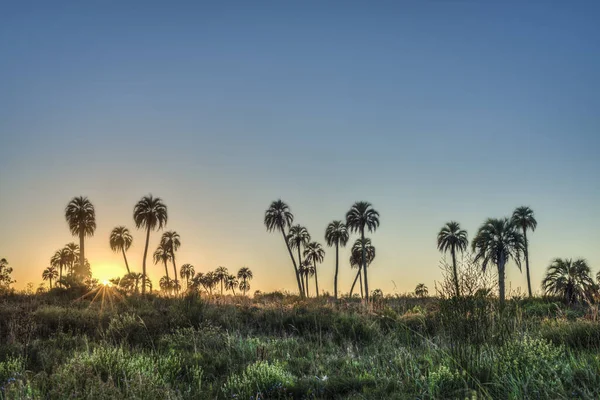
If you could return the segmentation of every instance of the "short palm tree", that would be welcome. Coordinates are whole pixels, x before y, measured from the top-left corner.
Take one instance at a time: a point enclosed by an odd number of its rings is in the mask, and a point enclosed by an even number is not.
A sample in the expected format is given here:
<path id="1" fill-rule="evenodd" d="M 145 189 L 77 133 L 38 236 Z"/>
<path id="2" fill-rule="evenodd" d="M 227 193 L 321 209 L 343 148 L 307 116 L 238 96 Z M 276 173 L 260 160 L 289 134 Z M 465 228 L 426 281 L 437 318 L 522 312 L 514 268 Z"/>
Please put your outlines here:
<path id="1" fill-rule="evenodd" d="M 63 248 L 64 249 L 57 250 L 51 259 L 50 263 L 52 267 L 58 268 L 59 272 L 59 278 L 57 282 L 63 282 L 63 268 L 67 266 L 69 262 L 70 255 L 67 249 Z"/>
<path id="2" fill-rule="evenodd" d="M 135 291 L 135 293 L 139 293 L 139 286 L 140 284 L 143 280 L 143 275 L 140 273 L 132 272 L 134 273 L 130 273 L 126 274 L 122 281 L 125 281 L 125 286 L 127 290 L 131 291 Z M 148 278 L 146 280 L 146 284 L 148 287 L 149 282 L 150 282 Z M 151 287 L 151 282 L 149 286 Z"/>
<path id="3" fill-rule="evenodd" d="M 87 197 L 79 196 L 81 197 L 74 197 L 68 204 L 65 209 L 65 217 L 68 223 L 72 235 L 79 236 L 79 242 L 80 255 L 79 260 L 81 269 L 84 269 L 85 252 L 84 249 L 84 238 L 87 236 L 93 236 L 96 228 L 95 213 L 94 207 Z"/>
<path id="4" fill-rule="evenodd" d="M 165 293 L 170 293 L 173 289 L 173 280 L 166 276 L 164 276 L 160 279 L 159 284 L 159 286 L 161 290 Z"/>
<path id="5" fill-rule="evenodd" d="M 265 211 L 264 224 L 269 232 L 276 230 L 281 232 L 289 254 L 292 261 L 297 281 L 298 289 L 301 296 L 303 296 L 303 289 L 299 273 L 298 266 L 294 257 L 286 236 L 286 229 L 292 225 L 294 217 L 290 210 L 288 205 L 280 199 L 272 202 L 269 208 Z"/>
<path id="6" fill-rule="evenodd" d="M 365 228 L 370 232 L 374 232 L 379 226 L 379 213 L 374 209 L 370 203 L 362 201 L 360 202 L 356 202 L 346 214 L 346 225 L 351 232 L 359 232 L 364 242 L 365 237 Z M 367 269 L 367 261 L 366 249 L 363 245 L 362 252 L 362 267 L 364 276 L 365 298 L 368 303 L 369 300 L 368 278 Z"/>
<path id="7" fill-rule="evenodd" d="M 147 276 L 146 262 L 150 236 L 150 230 L 161 229 L 166 225 L 168 217 L 167 212 L 167 208 L 160 198 L 155 198 L 151 195 L 143 197 L 134 207 L 134 220 L 137 228 L 143 228 L 147 230 L 143 259 L 143 266 L 142 271 L 143 275 L 142 294 L 144 296 L 146 287 L 145 280 Z"/>
<path id="8" fill-rule="evenodd" d="M 154 253 L 153 258 L 154 264 L 158 264 L 159 262 L 163 263 L 165 270 L 165 276 L 170 279 L 168 269 L 167 263 L 171 258 L 171 254 L 170 250 L 164 243 L 160 243 Z"/>
<path id="9" fill-rule="evenodd" d="M 54 281 L 58 277 L 58 273 L 55 267 L 52 266 L 45 268 L 42 274 L 42 279 L 45 281 L 49 281 L 50 290 L 51 289 L 53 288 L 53 279 Z"/>
<path id="10" fill-rule="evenodd" d="M 173 265 L 174 271 L 174 287 L 178 293 L 180 287 L 178 279 L 176 264 L 175 255 L 175 251 L 177 251 L 181 245 L 180 238 L 179 234 L 175 231 L 168 231 L 164 232 L 161 238 L 161 244 L 165 246 L 169 251 L 171 255 L 171 260 Z"/>
<path id="11" fill-rule="evenodd" d="M 75 264 L 80 262 L 79 261 L 80 257 L 80 253 L 79 246 L 73 242 L 71 242 L 67 244 L 64 248 L 68 255 L 69 274 L 73 274 L 75 269 Z"/>
<path id="12" fill-rule="evenodd" d="M 303 276 L 305 280 L 304 286 L 306 289 L 306 297 L 310 297 L 309 282 L 310 277 L 315 275 L 315 269 L 313 265 L 310 260 L 306 259 L 303 262 L 300 267 L 300 272 Z"/>
<path id="13" fill-rule="evenodd" d="M 555 258 L 552 262 L 542 283 L 542 287 L 547 295 L 558 296 L 563 297 L 568 304 L 584 301 L 591 298 L 592 291 L 594 287 L 594 283 L 591 274 L 590 268 L 585 260 L 581 259 L 576 260 Z"/>
<path id="14" fill-rule="evenodd" d="M 351 249 L 351 254 L 349 262 L 352 268 L 358 268 L 358 272 L 353 282 L 352 286 L 350 290 L 350 297 L 352 297 L 353 290 L 357 281 L 360 280 L 361 298 L 363 294 L 362 273 L 362 262 L 363 248 L 365 249 L 366 265 L 370 265 L 373 261 L 376 255 L 376 250 L 371 241 L 370 238 L 366 238 L 362 239 L 360 238 L 356 240 Z"/>
<path id="15" fill-rule="evenodd" d="M 300 225 L 294 225 L 289 228 L 288 234 L 286 238 L 290 248 L 293 249 L 297 249 L 298 255 L 298 265 L 302 264 L 301 249 L 307 245 L 310 242 L 311 238 L 306 228 Z M 304 291 L 307 290 L 303 287 Z"/>
<path id="16" fill-rule="evenodd" d="M 324 259 L 325 253 L 324 249 L 323 249 L 322 245 L 316 242 L 311 242 L 305 247 L 304 255 L 307 261 L 312 264 L 314 271 L 316 290 L 316 297 L 319 297 L 318 277 L 317 263 L 322 263 Z"/>
<path id="17" fill-rule="evenodd" d="M 249 281 L 253 279 L 253 274 L 251 270 L 247 267 L 241 267 L 237 274 L 237 278 L 241 280 L 240 283 L 240 289 L 243 293 L 245 297 L 246 293 L 250 288 Z"/>
<path id="18" fill-rule="evenodd" d="M 325 239 L 327 243 L 330 247 L 335 245 L 336 249 L 336 262 L 335 266 L 334 287 L 334 296 L 337 300 L 338 296 L 338 280 L 339 258 L 339 246 L 345 247 L 349 239 L 349 233 L 347 228 L 345 224 L 341 221 L 333 221 L 327 226 L 325 234 Z"/>
<path id="19" fill-rule="evenodd" d="M 180 271 L 180 276 L 181 278 L 186 280 L 186 289 L 190 289 L 190 279 L 192 279 L 193 278 L 195 274 L 195 270 L 193 265 L 189 264 L 185 264 L 181 266 Z"/>
<path id="20" fill-rule="evenodd" d="M 417 297 L 424 298 L 428 296 L 428 288 L 423 283 L 420 283 L 416 286 L 415 290 L 415 294 Z"/>
<path id="21" fill-rule="evenodd" d="M 214 272 L 216 280 L 220 283 L 221 289 L 221 295 L 223 295 L 224 284 L 226 279 L 229 275 L 227 268 L 222 266 L 219 266 Z"/>
<path id="22" fill-rule="evenodd" d="M 520 254 L 524 251 L 524 240 L 522 234 L 518 232 L 508 218 L 503 218 L 499 219 L 488 219 L 479 229 L 471 244 L 475 255 L 474 262 L 481 261 L 484 272 L 488 264 L 492 263 L 497 266 L 498 273 L 499 295 L 501 307 L 503 307 L 505 302 L 505 268 L 506 264 L 510 259 L 514 260 L 520 270 L 521 268 Z"/>
<path id="23" fill-rule="evenodd" d="M 238 278 L 234 275 L 228 275 L 225 280 L 225 286 L 226 290 L 230 290 L 232 291 L 234 296 L 235 296 L 235 289 L 238 285 L 239 287 L 239 282 Z"/>
<path id="24" fill-rule="evenodd" d="M 456 259 L 456 252 L 459 251 L 462 253 L 467 249 L 468 245 L 467 232 L 461 228 L 459 222 L 451 221 L 444 225 L 438 234 L 437 239 L 437 244 L 438 250 L 444 253 L 450 250 L 452 258 L 453 273 L 453 277 L 455 288 L 455 295 L 460 298 L 460 289 Z"/>
<path id="25" fill-rule="evenodd" d="M 524 206 L 516 208 L 513 214 L 511 220 L 511 222 L 522 230 L 524 239 L 524 255 L 526 267 L 526 274 L 527 278 L 528 290 L 529 297 L 532 297 L 532 292 L 530 276 L 528 245 L 527 230 L 535 231 L 537 226 L 537 222 L 534 216 L 534 212 L 531 208 Z"/>
<path id="26" fill-rule="evenodd" d="M 126 227 L 122 226 L 116 226 L 112 231 L 110 235 L 109 243 L 111 249 L 115 252 L 121 251 L 124 258 L 125 263 L 128 274 L 131 273 L 126 256 L 126 252 L 130 247 L 132 243 L 133 238 L 129 231 Z"/>
<path id="27" fill-rule="evenodd" d="M 203 284 L 211 296 L 212 296 L 212 292 L 214 288 L 218 285 L 219 281 L 215 272 L 214 271 L 210 271 L 203 275 Z"/>

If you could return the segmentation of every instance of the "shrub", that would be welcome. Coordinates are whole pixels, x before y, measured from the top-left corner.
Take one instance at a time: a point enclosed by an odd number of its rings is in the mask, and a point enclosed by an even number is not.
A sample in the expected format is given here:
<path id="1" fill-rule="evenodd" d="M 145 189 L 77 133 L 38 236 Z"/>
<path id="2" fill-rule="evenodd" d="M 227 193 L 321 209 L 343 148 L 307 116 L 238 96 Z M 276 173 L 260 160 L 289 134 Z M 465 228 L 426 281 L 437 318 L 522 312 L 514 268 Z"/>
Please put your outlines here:
<path id="1" fill-rule="evenodd" d="M 223 388 L 223 392 L 228 396 L 232 398 L 247 399 L 260 399 L 289 398 L 288 392 L 294 385 L 296 380 L 295 377 L 285 370 L 282 364 L 278 363 L 270 363 L 263 361 L 259 361 L 246 367 L 242 374 L 235 374 L 229 377 Z"/>

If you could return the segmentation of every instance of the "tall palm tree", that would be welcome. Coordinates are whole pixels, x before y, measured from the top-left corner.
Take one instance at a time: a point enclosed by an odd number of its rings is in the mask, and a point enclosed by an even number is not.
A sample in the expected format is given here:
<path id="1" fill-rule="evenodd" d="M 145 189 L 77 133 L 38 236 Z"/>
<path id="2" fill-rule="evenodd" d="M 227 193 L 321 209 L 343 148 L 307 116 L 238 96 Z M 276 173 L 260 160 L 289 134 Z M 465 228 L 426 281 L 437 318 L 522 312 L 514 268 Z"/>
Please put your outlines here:
<path id="1" fill-rule="evenodd" d="M 300 267 L 300 272 L 303 276 L 305 280 L 304 286 L 306 289 L 306 298 L 310 297 L 309 284 L 309 280 L 312 275 L 313 277 L 315 273 L 315 269 L 313 265 L 310 260 L 306 259 L 303 262 Z"/>
<path id="2" fill-rule="evenodd" d="M 65 246 L 65 250 L 68 255 L 67 258 L 67 262 L 69 266 L 69 274 L 73 274 L 74 272 L 74 268 L 76 263 L 79 263 L 80 255 L 80 253 L 79 246 L 73 242 L 71 242 L 66 245 Z"/>
<path id="3" fill-rule="evenodd" d="M 224 283 L 229 274 L 227 268 L 222 266 L 219 266 L 214 272 L 216 280 L 220 283 L 221 289 L 221 295 L 223 295 Z"/>
<path id="4" fill-rule="evenodd" d="M 53 287 L 53 279 L 54 281 L 58 277 L 58 273 L 55 267 L 52 266 L 45 268 L 42 274 L 42 279 L 45 281 L 49 280 L 50 289 L 54 288 Z"/>
<path id="5" fill-rule="evenodd" d="M 363 247 L 365 250 L 365 257 L 366 265 L 370 265 L 373 261 L 376 255 L 376 250 L 372 243 L 370 238 L 358 238 L 354 243 L 351 249 L 351 254 L 349 262 L 351 267 L 358 268 L 358 272 L 353 282 L 350 292 L 349 296 L 352 297 L 353 290 L 357 281 L 360 280 L 361 298 L 363 290 L 362 279 L 361 271 L 362 273 L 362 265 Z"/>
<path id="6" fill-rule="evenodd" d="M 332 246 L 335 245 L 336 249 L 336 262 L 335 266 L 334 287 L 334 295 L 337 300 L 338 297 L 338 279 L 339 257 L 339 246 L 345 247 L 349 239 L 349 233 L 347 228 L 343 221 L 333 221 L 326 227 L 325 238 L 328 246 Z"/>
<path id="7" fill-rule="evenodd" d="M 164 232 L 161 238 L 161 243 L 168 248 L 171 254 L 171 260 L 173 265 L 174 271 L 174 286 L 178 292 L 179 285 L 177 272 L 175 256 L 175 251 L 177 251 L 181 245 L 180 238 L 179 234 L 175 231 L 168 231 Z"/>
<path id="8" fill-rule="evenodd" d="M 151 195 L 143 197 L 134 207 L 134 220 L 137 228 L 145 228 L 147 231 L 143 259 L 143 266 L 142 271 L 143 275 L 142 294 L 144 296 L 146 287 L 145 280 L 147 276 L 146 263 L 147 254 L 151 230 L 162 229 L 166 224 L 168 219 L 167 208 L 160 198 L 155 198 Z"/>
<path id="9" fill-rule="evenodd" d="M 516 208 L 512 215 L 511 222 L 518 227 L 522 229 L 524 240 L 524 255 L 526 267 L 526 271 L 529 297 L 532 297 L 532 292 L 530 276 L 528 245 L 527 230 L 530 229 L 533 233 L 537 226 L 537 222 L 534 216 L 534 212 L 531 208 L 524 206 Z"/>
<path id="10" fill-rule="evenodd" d="M 239 281 L 237 277 L 234 275 L 228 275 L 225 280 L 225 286 L 226 290 L 230 290 L 232 291 L 234 296 L 235 296 L 235 288 L 239 285 Z"/>
<path id="11" fill-rule="evenodd" d="M 124 258 L 125 263 L 128 274 L 131 273 L 126 256 L 126 252 L 130 247 L 132 243 L 133 238 L 128 229 L 124 226 L 116 226 L 112 231 L 110 235 L 109 243 L 111 249 L 115 252 L 121 251 Z"/>
<path id="12" fill-rule="evenodd" d="M 505 269 L 506 263 L 512 258 L 521 270 L 521 254 L 524 250 L 524 240 L 522 234 L 518 232 L 508 218 L 494 219 L 490 218 L 481 226 L 471 244 L 472 248 L 475 253 L 475 262 L 481 261 L 484 272 L 489 263 L 496 264 L 498 271 L 499 295 L 501 307 L 503 307 L 505 302 Z"/>
<path id="13" fill-rule="evenodd" d="M 67 205 L 65 209 L 65 217 L 68 223 L 72 235 L 79 236 L 79 242 L 80 255 L 79 257 L 80 267 L 83 271 L 84 267 L 85 254 L 84 247 L 84 238 L 87 236 L 93 236 L 96 228 L 95 213 L 94 207 L 87 197 L 80 196 L 78 197 L 74 197 Z"/>
<path id="14" fill-rule="evenodd" d="M 297 249 L 298 255 L 298 264 L 301 265 L 302 264 L 301 249 L 304 245 L 304 248 L 310 242 L 311 238 L 306 228 L 300 225 L 295 225 L 290 227 L 286 239 L 288 241 L 290 249 Z M 303 288 L 306 293 L 306 290 L 303 286 Z M 303 283 L 303 281 L 300 282 Z"/>
<path id="15" fill-rule="evenodd" d="M 318 278 L 317 263 L 322 263 L 325 255 L 325 252 L 321 244 L 314 242 L 310 242 L 306 247 L 304 253 L 305 258 L 308 262 L 312 263 L 314 271 L 315 280 L 316 288 L 316 297 L 319 297 Z"/>
<path id="16" fill-rule="evenodd" d="M 248 282 L 253 279 L 253 274 L 251 270 L 247 267 L 241 267 L 237 274 L 237 278 L 241 280 L 240 285 L 240 290 L 242 290 L 245 297 L 247 291 L 251 288 Z"/>
<path id="17" fill-rule="evenodd" d="M 303 288 L 301 282 L 298 268 L 288 241 L 287 239 L 285 230 L 292 225 L 294 217 L 290 210 L 288 205 L 280 199 L 272 202 L 269 208 L 265 211 L 264 224 L 269 232 L 276 230 L 281 232 L 293 265 L 296 276 L 298 288 L 301 297 L 303 295 Z"/>
<path id="18" fill-rule="evenodd" d="M 181 278 L 186 280 L 186 289 L 190 289 L 190 279 L 192 279 L 193 278 L 195 274 L 195 270 L 193 265 L 189 264 L 185 264 L 181 266 L 180 271 L 180 276 Z"/>
<path id="19" fill-rule="evenodd" d="M 568 304 L 583 301 L 590 298 L 594 285 L 590 269 L 586 261 L 582 259 L 576 260 L 555 258 L 548 268 L 546 276 L 542 282 L 542 286 L 546 294 L 550 295 L 563 297 Z"/>
<path id="20" fill-rule="evenodd" d="M 461 229 L 460 224 L 454 221 L 452 221 L 445 224 L 441 229 L 437 236 L 437 246 L 439 251 L 445 253 L 450 250 L 452 258 L 453 274 L 455 289 L 455 293 L 457 297 L 460 297 L 459 281 L 458 276 L 456 260 L 456 252 L 457 250 L 463 253 L 468 247 L 467 231 Z"/>
<path id="21" fill-rule="evenodd" d="M 160 243 L 154 253 L 153 258 L 154 264 L 158 264 L 160 262 L 164 263 L 165 272 L 165 276 L 170 279 L 168 271 L 167 263 L 171 258 L 171 254 L 170 250 L 164 243 Z"/>
<path id="22" fill-rule="evenodd" d="M 365 228 L 369 230 L 369 232 L 374 232 L 379 226 L 379 213 L 374 209 L 370 203 L 362 201 L 360 202 L 356 202 L 346 214 L 346 225 L 351 232 L 360 232 L 361 238 L 364 242 L 365 236 Z M 362 252 L 362 265 L 364 272 L 365 299 L 368 303 L 369 300 L 368 277 L 367 271 L 366 254 L 366 249 L 363 245 Z"/>

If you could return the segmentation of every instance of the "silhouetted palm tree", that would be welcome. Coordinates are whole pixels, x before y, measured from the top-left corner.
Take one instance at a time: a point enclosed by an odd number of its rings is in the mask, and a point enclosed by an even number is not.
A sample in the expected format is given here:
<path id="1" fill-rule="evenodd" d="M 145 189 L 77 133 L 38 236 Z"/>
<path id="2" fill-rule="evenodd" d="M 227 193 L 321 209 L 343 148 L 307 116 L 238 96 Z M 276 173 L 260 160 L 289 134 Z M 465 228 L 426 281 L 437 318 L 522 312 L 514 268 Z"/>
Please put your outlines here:
<path id="1" fill-rule="evenodd" d="M 537 226 L 537 222 L 534 216 L 534 212 L 531 208 L 524 206 L 516 208 L 513 214 L 511 220 L 511 222 L 521 229 L 522 229 L 523 233 L 524 241 L 524 255 L 526 266 L 526 271 L 529 297 L 532 297 L 532 290 L 531 286 L 530 273 L 528 251 L 528 247 L 527 230 L 535 231 Z"/>
<path id="2" fill-rule="evenodd" d="M 84 237 L 93 235 L 96 228 L 95 213 L 94 207 L 87 197 L 79 196 L 81 197 L 74 197 L 68 204 L 65 209 L 65 217 L 68 223 L 72 235 L 79 236 L 80 262 L 80 266 L 83 271 L 84 268 L 85 253 L 84 248 Z"/>
<path id="3" fill-rule="evenodd" d="M 171 293 L 174 287 L 174 281 L 169 278 L 170 277 L 164 276 L 160 279 L 159 284 L 159 286 L 163 292 L 167 293 L 167 294 Z"/>
<path id="4" fill-rule="evenodd" d="M 288 242 L 291 249 L 297 249 L 298 255 L 298 265 L 302 264 L 301 249 L 304 245 L 305 248 L 310 241 L 311 237 L 306 228 L 299 225 L 294 225 L 289 228 L 288 234 L 286 238 Z M 307 290 L 303 287 L 304 291 Z M 303 283 L 303 281 L 300 282 Z"/>
<path id="5" fill-rule="evenodd" d="M 175 251 L 177 251 L 181 245 L 180 238 L 179 234 L 175 231 L 168 231 L 164 232 L 161 238 L 161 243 L 168 248 L 171 254 L 171 260 L 173 265 L 174 271 L 174 286 L 177 293 L 180 287 L 178 279 L 176 264 L 175 255 Z"/>
<path id="6" fill-rule="evenodd" d="M 341 221 L 333 221 L 327 226 L 325 234 L 325 239 L 329 247 L 335 245 L 336 249 L 336 262 L 335 266 L 334 287 L 334 295 L 337 300 L 338 296 L 338 280 L 339 258 L 339 246 L 345 247 L 349 239 L 349 233 L 347 228 L 345 224 Z"/>
<path id="7" fill-rule="evenodd" d="M 427 297 L 428 293 L 428 288 L 422 283 L 420 283 L 416 286 L 415 291 L 415 295 L 418 297 L 422 298 Z"/>
<path id="8" fill-rule="evenodd" d="M 217 277 L 216 273 L 214 271 L 210 271 L 203 275 L 203 284 L 208 291 L 211 296 L 212 296 L 212 291 L 219 282 L 219 280 Z"/>
<path id="9" fill-rule="evenodd" d="M 590 269 L 586 261 L 582 259 L 575 260 L 555 258 L 548 268 L 546 276 L 542 282 L 542 286 L 546 294 L 550 295 L 563 297 L 568 304 L 583 301 L 590 299 L 594 285 Z"/>
<path id="10" fill-rule="evenodd" d="M 181 278 L 186 280 L 186 289 L 189 289 L 190 285 L 189 283 L 192 278 L 194 277 L 195 271 L 194 266 L 190 264 L 185 264 L 181 266 L 180 271 L 180 276 Z"/>
<path id="11" fill-rule="evenodd" d="M 325 255 L 325 252 L 321 244 L 314 242 L 310 242 L 306 247 L 304 253 L 305 258 L 308 262 L 312 263 L 314 271 L 315 280 L 316 288 L 316 297 L 320 296 L 319 295 L 318 280 L 318 276 L 317 263 L 322 263 Z"/>
<path id="12" fill-rule="evenodd" d="M 285 230 L 292 225 L 294 217 L 290 210 L 288 205 L 280 199 L 276 201 L 273 201 L 270 206 L 265 212 L 264 223 L 269 232 L 276 230 L 281 232 L 290 256 L 292 260 L 297 282 L 299 292 L 302 297 L 303 295 L 303 289 L 298 268 L 288 241 L 287 239 Z"/>
<path id="13" fill-rule="evenodd" d="M 521 254 L 524 250 L 524 240 L 522 235 L 515 228 L 508 218 L 502 218 L 500 219 L 488 219 L 479 229 L 471 244 L 472 248 L 475 253 L 475 262 L 482 261 L 482 267 L 484 271 L 489 263 L 496 264 L 498 271 L 499 295 L 501 307 L 503 307 L 505 302 L 505 267 L 507 262 L 512 258 L 521 270 L 521 264 L 520 260 Z"/>
<path id="14" fill-rule="evenodd" d="M 444 253 L 450 250 L 452 258 L 453 272 L 453 277 L 455 288 L 455 293 L 457 297 L 460 297 L 460 290 L 456 259 L 456 251 L 464 252 L 468 246 L 467 232 L 461 229 L 460 224 L 454 221 L 452 221 L 445 224 L 437 235 L 437 244 L 438 250 Z"/>
<path id="15" fill-rule="evenodd" d="M 142 295 L 144 295 L 146 286 L 145 281 L 147 276 L 146 263 L 147 254 L 151 230 L 161 229 L 166 225 L 168 217 L 167 212 L 167 208 L 160 198 L 155 198 L 151 195 L 143 197 L 134 207 L 134 220 L 137 228 L 145 228 L 147 231 L 143 259 L 143 274 Z"/>
<path id="16" fill-rule="evenodd" d="M 365 251 L 365 257 L 366 265 L 370 265 L 373 261 L 376 255 L 376 249 L 372 244 L 370 238 L 358 238 L 354 243 L 351 249 L 351 254 L 349 262 L 351 267 L 358 268 L 358 272 L 353 282 L 350 292 L 349 297 L 352 297 L 353 290 L 357 281 L 360 280 L 361 297 L 363 296 L 362 271 L 362 266 L 363 248 Z"/>
<path id="17" fill-rule="evenodd" d="M 42 274 L 42 279 L 45 281 L 49 280 L 50 289 L 54 288 L 53 287 L 53 279 L 54 281 L 58 277 L 58 273 L 55 267 L 52 266 L 45 268 Z"/>
<path id="18" fill-rule="evenodd" d="M 230 290 L 232 291 L 234 296 L 235 296 L 235 289 L 239 284 L 238 278 L 234 275 L 228 275 L 225 280 L 225 286 L 226 290 Z"/>
<path id="19" fill-rule="evenodd" d="M 369 232 L 373 232 L 379 227 L 379 213 L 375 210 L 373 208 L 371 204 L 367 202 L 362 201 L 360 202 L 356 202 L 346 214 L 346 225 L 351 232 L 360 232 L 361 237 L 364 241 L 365 235 L 365 228 L 369 230 Z M 368 278 L 366 256 L 366 250 L 363 245 L 362 254 L 362 265 L 364 272 L 364 278 L 365 296 L 367 303 L 369 299 Z"/>
<path id="20" fill-rule="evenodd" d="M 110 235 L 109 243 L 111 249 L 115 252 L 121 251 L 126 265 L 127 273 L 131 273 L 126 256 L 126 251 L 130 248 L 133 239 L 132 236 L 127 228 L 123 226 L 116 226 L 112 231 Z"/>
<path id="21" fill-rule="evenodd" d="M 300 272 L 303 276 L 305 280 L 304 286 L 306 289 L 306 297 L 310 297 L 309 284 L 309 278 L 315 274 L 315 269 L 310 260 L 305 259 L 303 263 L 301 264 L 300 268 Z"/>
<path id="22" fill-rule="evenodd" d="M 222 266 L 219 266 L 215 271 L 215 276 L 221 287 L 221 295 L 223 295 L 224 283 L 229 274 L 227 268 Z"/>
<path id="23" fill-rule="evenodd" d="M 121 281 L 121 285 L 125 288 L 130 291 L 135 291 L 135 293 L 139 293 L 139 286 L 143 279 L 143 274 L 134 272 L 125 275 Z M 146 281 L 146 285 L 151 287 L 150 281 L 147 277 Z"/>
<path id="24" fill-rule="evenodd" d="M 240 285 L 240 290 L 242 290 L 245 297 L 247 291 L 251 288 L 248 282 L 253 279 L 253 274 L 251 270 L 250 269 L 246 267 L 241 267 L 237 274 L 237 278 L 241 280 Z"/>
<path id="25" fill-rule="evenodd" d="M 171 258 L 171 254 L 170 250 L 164 243 L 160 243 L 155 251 L 153 255 L 154 264 L 159 264 L 157 263 L 162 262 L 164 264 L 165 272 L 165 276 L 170 279 L 168 271 L 167 263 L 170 259 Z"/>
<path id="26" fill-rule="evenodd" d="M 50 263 L 52 267 L 58 268 L 59 272 L 59 280 L 56 282 L 62 285 L 63 279 L 63 268 L 68 265 L 69 261 L 70 255 L 67 249 L 63 248 L 56 251 L 52 257 Z"/>
<path id="27" fill-rule="evenodd" d="M 79 246 L 73 242 L 71 242 L 66 245 L 65 246 L 65 250 L 68 255 L 67 258 L 67 262 L 69 266 L 69 274 L 74 274 L 75 264 L 79 263 L 80 253 Z"/>

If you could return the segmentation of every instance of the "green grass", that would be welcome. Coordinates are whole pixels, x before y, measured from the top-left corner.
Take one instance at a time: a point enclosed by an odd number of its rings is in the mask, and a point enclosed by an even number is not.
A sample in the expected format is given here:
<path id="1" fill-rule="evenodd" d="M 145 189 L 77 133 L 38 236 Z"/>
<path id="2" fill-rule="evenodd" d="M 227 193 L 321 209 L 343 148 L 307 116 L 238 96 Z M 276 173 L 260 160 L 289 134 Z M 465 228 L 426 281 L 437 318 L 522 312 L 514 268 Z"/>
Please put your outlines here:
<path id="1" fill-rule="evenodd" d="M 379 300 L 371 312 L 366 312 L 358 301 L 343 300 L 339 305 L 325 299 L 302 301 L 292 295 L 268 294 L 253 299 L 229 298 L 208 302 L 195 296 L 178 299 L 132 297 L 101 310 L 100 305 L 76 300 L 77 294 L 50 293 L 35 296 L 15 295 L 0 297 L 0 399 L 383 399 L 545 399 L 600 398 L 600 325 L 590 320 L 594 313 L 584 307 L 568 308 L 553 299 L 513 300 L 501 314 L 494 300 L 483 297 L 454 300 L 419 299 L 398 297 Z"/>

